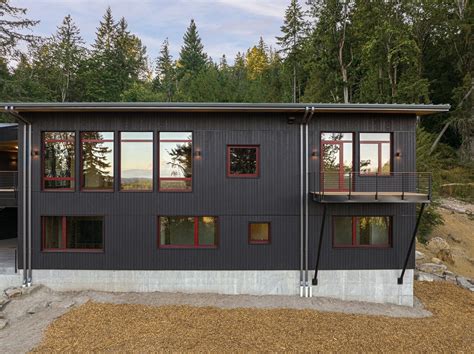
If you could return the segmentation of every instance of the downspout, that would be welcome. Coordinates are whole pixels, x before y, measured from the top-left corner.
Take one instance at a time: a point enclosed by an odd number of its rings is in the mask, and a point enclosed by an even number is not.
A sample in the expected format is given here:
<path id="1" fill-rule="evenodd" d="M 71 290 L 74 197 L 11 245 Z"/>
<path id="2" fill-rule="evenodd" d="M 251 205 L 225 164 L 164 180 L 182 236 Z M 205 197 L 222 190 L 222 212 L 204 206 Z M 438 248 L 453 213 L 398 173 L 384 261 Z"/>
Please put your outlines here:
<path id="1" fill-rule="evenodd" d="M 22 175 L 22 224 L 23 238 L 22 242 L 23 248 L 23 271 L 22 269 L 23 283 L 24 287 L 31 285 L 31 170 L 31 123 L 14 110 L 14 106 L 5 106 L 4 108 L 6 113 L 10 114 L 13 118 L 23 124 L 23 135 L 22 168 L 23 168 Z M 27 133 L 28 132 L 29 136 L 27 139 Z"/>
<path id="2" fill-rule="evenodd" d="M 305 258 L 304 262 L 305 272 L 305 297 L 312 297 L 312 288 L 309 282 L 309 155 L 309 124 L 314 114 L 315 108 L 312 106 L 311 111 L 305 123 L 305 194 L 304 198 L 305 204 Z"/>
<path id="3" fill-rule="evenodd" d="M 303 126 L 307 116 L 309 112 L 309 107 L 306 106 L 304 115 L 302 121 L 300 125 L 300 297 L 304 296 L 305 281 L 304 276 L 304 233 L 305 235 L 304 226 L 304 133 Z"/>

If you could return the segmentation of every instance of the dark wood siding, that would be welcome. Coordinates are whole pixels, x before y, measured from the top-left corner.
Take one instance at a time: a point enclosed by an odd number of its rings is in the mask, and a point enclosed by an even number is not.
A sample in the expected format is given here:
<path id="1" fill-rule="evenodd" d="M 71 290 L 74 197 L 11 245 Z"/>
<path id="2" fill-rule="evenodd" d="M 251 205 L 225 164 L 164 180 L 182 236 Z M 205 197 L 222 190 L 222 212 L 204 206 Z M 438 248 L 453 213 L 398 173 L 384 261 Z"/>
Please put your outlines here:
<path id="1" fill-rule="evenodd" d="M 33 268 L 42 269 L 220 269 L 299 269 L 299 125 L 287 125 L 287 115 L 264 113 L 86 113 L 34 113 L 27 116 L 33 123 L 33 149 L 41 149 L 41 132 L 62 130 L 75 131 L 115 131 L 115 193 L 79 192 L 80 165 L 76 159 L 76 192 L 41 192 L 41 158 L 33 157 L 33 211 L 32 220 L 33 242 Z M 155 131 L 155 154 L 158 131 L 193 131 L 193 147 L 202 150 L 202 159 L 194 161 L 193 178 L 193 191 L 189 193 L 157 192 L 158 164 L 155 157 L 155 189 L 154 193 L 118 192 L 119 131 Z M 367 215 L 394 215 L 394 248 L 383 250 L 333 250 L 331 246 L 330 227 L 326 230 L 321 269 L 381 269 L 400 268 L 414 222 L 414 206 L 364 204 L 358 205 L 330 206 L 328 214 Z M 105 215 L 104 253 L 41 253 L 40 217 L 46 215 Z M 415 117 L 391 115 L 314 115 L 310 128 L 310 151 L 314 146 L 319 150 L 319 130 L 364 131 L 394 131 L 394 144 L 402 144 L 404 157 L 395 167 L 395 171 L 414 170 L 414 140 Z M 219 216 L 219 246 L 215 249 L 157 249 L 157 215 Z M 255 179 L 226 178 L 226 148 L 228 144 L 260 145 L 260 177 Z M 272 223 L 272 245 L 248 245 L 248 221 L 268 221 Z M 310 266 L 313 267 L 323 207 L 311 201 L 310 214 Z M 310 171 L 318 172 L 318 163 L 310 161 Z M 75 155 L 79 156 L 79 144 Z"/>

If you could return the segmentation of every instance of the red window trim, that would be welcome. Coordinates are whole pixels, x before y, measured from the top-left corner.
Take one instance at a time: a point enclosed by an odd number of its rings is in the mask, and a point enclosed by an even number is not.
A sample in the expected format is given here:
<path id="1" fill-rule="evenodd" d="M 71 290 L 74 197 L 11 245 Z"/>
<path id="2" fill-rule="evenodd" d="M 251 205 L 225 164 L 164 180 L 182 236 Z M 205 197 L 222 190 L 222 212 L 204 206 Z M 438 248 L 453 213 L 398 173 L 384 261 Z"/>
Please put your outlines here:
<path id="1" fill-rule="evenodd" d="M 374 175 L 383 176 L 390 176 L 393 171 L 393 164 L 392 151 L 393 147 L 392 140 L 392 133 L 382 132 L 359 132 L 359 176 L 376 176 Z M 360 160 L 361 162 L 360 146 L 363 144 L 376 144 L 377 146 L 378 164 L 376 173 L 370 172 L 364 172 L 360 171 Z M 388 144 L 389 146 L 390 168 L 390 172 L 382 172 L 382 144 Z M 378 134 L 389 134 L 390 136 L 389 140 L 361 140 L 360 134 L 371 134 L 369 133 Z"/>
<path id="2" fill-rule="evenodd" d="M 217 216 L 205 215 L 207 217 L 213 217 L 215 220 L 215 228 L 216 232 L 215 239 L 215 244 L 211 245 L 199 245 L 199 219 L 205 216 L 178 216 L 162 215 L 157 217 L 158 223 L 158 230 L 157 247 L 165 249 L 216 249 L 219 244 L 219 236 L 220 232 L 219 223 L 219 219 Z M 161 227 L 160 218 L 162 217 L 175 217 L 190 218 L 194 218 L 194 245 L 178 245 L 174 244 L 168 245 L 161 245 Z"/>
<path id="3" fill-rule="evenodd" d="M 271 244 L 272 235 L 271 232 L 271 222 L 261 221 L 263 222 L 257 221 L 252 221 L 248 223 L 248 243 L 252 245 L 267 245 Z M 252 240 L 251 237 L 251 225 L 253 224 L 268 224 L 268 240 L 264 241 L 265 240 Z"/>
<path id="4" fill-rule="evenodd" d="M 154 159 L 154 131 L 120 131 L 119 134 L 119 144 L 118 179 L 119 180 L 118 184 L 119 192 L 129 193 L 132 192 L 154 192 L 155 168 L 154 167 L 155 162 Z M 152 143 L 152 189 L 128 189 L 126 190 L 122 189 L 121 176 L 122 172 L 121 168 L 122 162 L 122 143 Z M 122 133 L 152 133 L 152 139 L 122 139 Z"/>
<path id="5" fill-rule="evenodd" d="M 116 180 L 115 175 L 115 131 L 81 131 L 80 134 L 80 147 L 79 145 L 80 151 L 80 190 L 83 192 L 108 192 L 113 193 L 115 190 L 115 184 Z M 114 167 L 112 172 L 113 174 L 113 183 L 112 188 L 88 188 L 84 186 L 84 175 L 83 171 L 84 167 L 83 154 L 83 142 L 89 143 L 100 142 L 112 142 L 113 144 L 112 158 Z M 94 133 L 96 132 L 99 133 L 113 133 L 114 139 L 82 139 L 83 134 Z"/>
<path id="6" fill-rule="evenodd" d="M 352 143 L 352 167 L 351 172 L 355 171 L 354 170 L 354 159 L 355 155 L 354 142 L 354 137 L 355 133 L 347 131 L 320 131 L 320 157 L 319 162 L 320 166 L 320 171 L 324 173 L 324 161 L 323 146 L 327 144 L 339 145 L 341 153 L 339 159 L 339 189 L 328 189 L 324 188 L 325 191 L 350 191 L 346 187 L 344 181 L 344 171 L 342 166 L 344 166 L 344 143 Z M 327 133 L 340 134 L 351 134 L 351 140 L 324 140 L 322 136 L 324 134 L 329 134 Z M 324 174 L 319 177 L 324 179 Z M 355 187 L 352 184 L 351 188 Z M 324 186 L 324 180 L 323 182 L 323 188 Z"/>
<path id="7" fill-rule="evenodd" d="M 42 147 L 41 170 L 42 177 L 41 182 L 41 190 L 49 192 L 68 192 L 75 191 L 75 177 L 45 177 L 45 168 L 46 146 L 47 143 L 54 143 L 67 142 L 73 144 L 74 150 L 74 165 L 76 165 L 77 158 L 76 157 L 76 131 L 43 131 L 41 135 L 42 139 L 41 143 Z M 72 187 L 66 188 L 47 188 L 45 181 L 72 181 Z M 66 133 L 73 134 L 74 137 L 70 139 L 45 139 L 45 133 Z M 74 169 L 74 176 L 76 171 Z"/>
<path id="8" fill-rule="evenodd" d="M 104 216 L 90 215 L 70 215 L 64 216 L 50 215 L 41 216 L 41 244 L 41 252 L 52 253 L 56 252 L 67 253 L 78 253 L 82 252 L 87 253 L 104 253 L 104 241 L 105 243 L 104 234 Z M 67 245 L 67 217 L 81 217 L 83 216 L 87 216 L 102 217 L 102 248 L 98 249 L 80 248 L 65 248 L 67 247 L 59 248 L 45 248 L 46 241 L 45 218 L 52 217 L 61 217 L 62 229 L 61 237 L 63 245 Z"/>
<path id="9" fill-rule="evenodd" d="M 260 175 L 260 145 L 227 145 L 227 149 L 226 153 L 227 157 L 226 168 L 226 172 L 227 177 L 232 178 L 258 178 Z M 256 149 L 256 173 L 252 174 L 240 174 L 236 173 L 232 174 L 230 168 L 230 158 L 230 150 L 233 148 L 239 148 Z"/>
<path id="10" fill-rule="evenodd" d="M 160 139 L 160 133 L 187 133 L 184 131 L 159 131 L 158 134 L 158 181 L 158 192 L 176 192 L 189 193 L 193 192 L 193 177 L 161 177 L 161 162 L 160 151 L 162 142 L 167 143 L 191 143 L 191 149 L 192 147 L 191 156 L 191 172 L 193 176 L 194 170 L 193 156 L 194 148 L 193 140 L 194 134 L 193 130 L 188 132 L 191 133 L 191 139 Z M 179 180 L 187 181 L 191 181 L 190 189 L 184 188 L 164 188 L 160 185 L 162 180 L 164 181 L 168 180 L 171 181 L 181 181 Z"/>
<path id="11" fill-rule="evenodd" d="M 393 240 L 393 217 L 388 215 L 368 215 L 356 216 L 340 215 L 336 215 L 332 217 L 332 242 L 333 248 L 343 249 L 344 248 L 352 248 L 385 249 L 392 248 Z M 357 226 L 356 219 L 366 217 L 364 218 L 377 217 L 389 217 L 388 240 L 388 244 L 372 245 L 364 245 L 356 244 L 356 228 Z M 336 218 L 343 218 L 341 217 L 351 218 L 352 222 L 352 245 L 342 244 L 337 244 L 335 241 L 335 222 Z"/>

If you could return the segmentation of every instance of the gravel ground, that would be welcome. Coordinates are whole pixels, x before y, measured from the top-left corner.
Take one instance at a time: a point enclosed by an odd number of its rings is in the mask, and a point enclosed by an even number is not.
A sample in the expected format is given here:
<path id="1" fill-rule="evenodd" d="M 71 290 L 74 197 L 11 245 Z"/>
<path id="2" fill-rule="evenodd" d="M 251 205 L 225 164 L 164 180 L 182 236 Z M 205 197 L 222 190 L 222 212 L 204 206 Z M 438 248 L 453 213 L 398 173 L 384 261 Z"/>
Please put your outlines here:
<path id="1" fill-rule="evenodd" d="M 36 351 L 192 351 L 256 351 L 308 350 L 355 351 L 474 351 L 472 324 L 474 320 L 474 294 L 448 283 L 416 283 L 416 294 L 425 305 L 426 309 L 356 303 L 351 303 L 325 299 L 302 299 L 296 298 L 237 296 L 166 294 L 158 293 L 138 294 L 134 293 L 118 294 L 90 292 L 72 293 L 55 293 L 47 289 L 42 289 L 23 299 L 16 300 L 7 306 L 8 315 L 14 317 L 16 312 L 26 311 L 21 302 L 30 301 L 32 305 L 47 294 L 53 300 L 49 306 L 40 305 L 41 310 L 31 315 L 24 315 L 0 332 L 0 340 L 3 352 L 22 352 L 30 350 L 38 343 L 43 329 L 55 318 L 59 316 L 47 329 Z M 428 317 L 427 310 L 434 314 Z"/>

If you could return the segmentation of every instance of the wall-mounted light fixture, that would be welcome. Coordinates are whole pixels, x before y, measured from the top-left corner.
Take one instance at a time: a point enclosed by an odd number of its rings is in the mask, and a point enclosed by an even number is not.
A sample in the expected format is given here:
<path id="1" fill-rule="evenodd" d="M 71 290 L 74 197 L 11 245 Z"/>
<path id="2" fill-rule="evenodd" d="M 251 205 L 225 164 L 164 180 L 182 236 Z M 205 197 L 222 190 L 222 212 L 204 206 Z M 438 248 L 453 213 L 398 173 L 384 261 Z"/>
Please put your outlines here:
<path id="1" fill-rule="evenodd" d="M 313 149 L 312 153 L 311 154 L 311 159 L 316 160 L 318 158 L 318 154 L 317 150 Z"/>
<path id="2" fill-rule="evenodd" d="M 400 158 L 402 155 L 400 151 L 397 151 L 395 155 L 397 158 Z"/>
<path id="3" fill-rule="evenodd" d="M 31 153 L 33 157 L 38 157 L 39 155 L 39 150 L 37 149 L 33 149 Z"/>
<path id="4" fill-rule="evenodd" d="M 199 160 L 202 157 L 201 150 L 197 149 L 194 152 L 194 158 Z"/>

